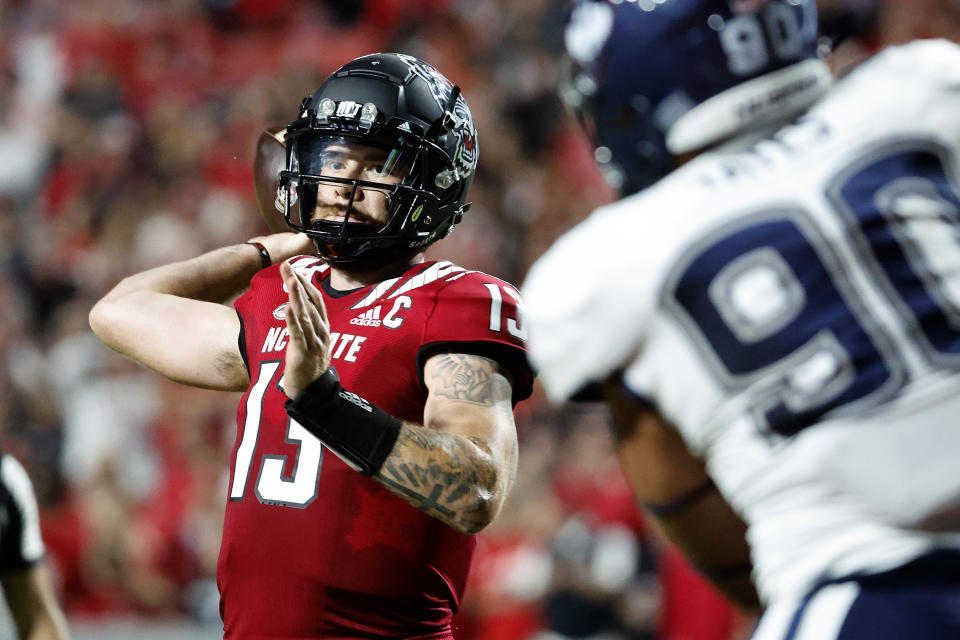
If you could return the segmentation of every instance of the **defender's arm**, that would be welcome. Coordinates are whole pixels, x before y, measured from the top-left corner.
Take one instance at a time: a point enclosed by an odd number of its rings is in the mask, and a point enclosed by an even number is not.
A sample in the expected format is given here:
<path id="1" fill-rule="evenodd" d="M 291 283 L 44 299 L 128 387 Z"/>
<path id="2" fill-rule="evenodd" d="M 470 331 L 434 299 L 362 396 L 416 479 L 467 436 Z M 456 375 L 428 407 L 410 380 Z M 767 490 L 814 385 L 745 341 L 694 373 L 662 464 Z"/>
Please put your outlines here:
<path id="1" fill-rule="evenodd" d="M 751 560 L 745 536 L 746 526 L 713 485 L 703 462 L 689 451 L 678 432 L 653 411 L 628 398 L 618 384 L 610 383 L 604 385 L 604 394 L 611 411 L 617 435 L 617 456 L 638 500 L 646 506 L 645 511 L 652 515 L 665 535 L 683 551 L 687 559 L 729 599 L 746 611 L 755 612 L 760 608 L 759 598 L 751 579 Z"/>
<path id="2" fill-rule="evenodd" d="M 264 266 L 256 247 L 245 244 L 218 249 L 192 259 L 151 269 L 124 279 L 92 308 L 89 317 L 91 328 L 105 344 L 124 355 L 175 381 L 199 387 L 233 391 L 245 389 L 249 382 L 248 373 L 240 353 L 238 342 L 240 323 L 235 311 L 222 303 L 248 286 L 252 276 Z M 274 261 L 309 252 L 309 241 L 303 236 L 287 233 L 256 239 L 266 246 Z"/>
<path id="3" fill-rule="evenodd" d="M 43 562 L 22 570 L 8 572 L 0 575 L 4 594 L 20 638 L 27 640 L 66 640 L 69 636 L 66 622 L 53 594 L 47 569 Z"/>

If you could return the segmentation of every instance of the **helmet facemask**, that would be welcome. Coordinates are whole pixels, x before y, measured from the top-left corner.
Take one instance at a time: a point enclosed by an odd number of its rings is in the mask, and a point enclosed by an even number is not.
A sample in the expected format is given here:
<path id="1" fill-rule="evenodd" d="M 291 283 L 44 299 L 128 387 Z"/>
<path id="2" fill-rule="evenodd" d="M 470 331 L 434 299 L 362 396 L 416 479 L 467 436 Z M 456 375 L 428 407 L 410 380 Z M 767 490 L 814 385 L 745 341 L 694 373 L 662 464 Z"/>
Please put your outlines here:
<path id="1" fill-rule="evenodd" d="M 282 172 L 280 189 L 286 203 L 284 215 L 290 227 L 313 238 L 321 255 L 331 264 L 360 268 L 377 266 L 416 252 L 415 247 L 402 241 L 410 235 L 412 225 L 422 216 L 429 217 L 438 207 L 440 198 L 422 187 L 423 168 L 428 162 L 425 154 L 400 141 L 393 147 L 356 137 L 306 132 L 289 140 L 289 170 Z"/>

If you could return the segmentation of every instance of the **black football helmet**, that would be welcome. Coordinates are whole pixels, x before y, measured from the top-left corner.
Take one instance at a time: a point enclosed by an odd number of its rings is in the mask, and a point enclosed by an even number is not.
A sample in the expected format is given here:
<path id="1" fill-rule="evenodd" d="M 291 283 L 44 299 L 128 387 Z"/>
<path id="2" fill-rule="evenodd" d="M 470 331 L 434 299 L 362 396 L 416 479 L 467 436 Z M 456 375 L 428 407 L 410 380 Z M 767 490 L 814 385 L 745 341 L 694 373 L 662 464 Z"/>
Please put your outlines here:
<path id="1" fill-rule="evenodd" d="M 334 266 L 362 270 L 388 264 L 427 246 L 450 233 L 469 207 L 466 198 L 475 173 L 478 155 L 477 136 L 470 111 L 461 91 L 430 65 L 406 54 L 378 53 L 357 58 L 333 73 L 313 95 L 303 100 L 298 118 L 288 125 L 284 136 L 287 150 L 286 169 L 280 173 L 279 197 L 288 226 L 313 238 L 323 259 Z M 379 217 L 369 215 L 369 206 L 376 206 L 383 214 Z"/>

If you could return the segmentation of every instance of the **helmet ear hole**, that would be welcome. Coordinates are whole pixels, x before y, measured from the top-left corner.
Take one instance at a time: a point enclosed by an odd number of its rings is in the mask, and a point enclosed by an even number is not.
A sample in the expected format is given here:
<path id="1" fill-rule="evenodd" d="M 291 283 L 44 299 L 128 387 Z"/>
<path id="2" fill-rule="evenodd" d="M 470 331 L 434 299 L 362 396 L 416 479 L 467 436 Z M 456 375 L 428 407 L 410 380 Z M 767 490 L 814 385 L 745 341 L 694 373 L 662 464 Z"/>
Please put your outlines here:
<path id="1" fill-rule="evenodd" d="M 437 174 L 435 181 L 435 185 L 441 189 L 446 190 L 453 186 L 456 180 L 456 173 L 452 169 L 448 169 Z"/>

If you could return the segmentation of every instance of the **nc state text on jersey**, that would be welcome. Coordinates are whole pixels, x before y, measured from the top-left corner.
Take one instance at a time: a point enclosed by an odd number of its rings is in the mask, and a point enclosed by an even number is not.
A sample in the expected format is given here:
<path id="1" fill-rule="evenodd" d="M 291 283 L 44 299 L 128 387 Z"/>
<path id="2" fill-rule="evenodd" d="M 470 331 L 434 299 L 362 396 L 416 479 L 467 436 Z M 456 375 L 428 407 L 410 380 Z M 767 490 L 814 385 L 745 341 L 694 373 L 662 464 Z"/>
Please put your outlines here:
<path id="1" fill-rule="evenodd" d="M 329 346 L 332 359 L 341 359 L 348 362 L 355 362 L 361 347 L 367 338 L 363 336 L 357 336 L 350 334 L 331 332 Z M 286 327 L 275 327 L 270 328 L 260 352 L 264 353 L 285 351 L 288 340 L 288 332 Z"/>

